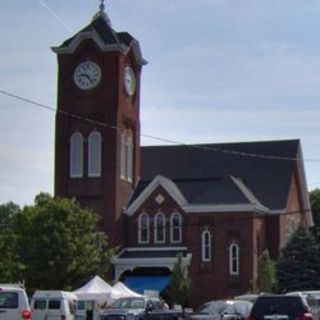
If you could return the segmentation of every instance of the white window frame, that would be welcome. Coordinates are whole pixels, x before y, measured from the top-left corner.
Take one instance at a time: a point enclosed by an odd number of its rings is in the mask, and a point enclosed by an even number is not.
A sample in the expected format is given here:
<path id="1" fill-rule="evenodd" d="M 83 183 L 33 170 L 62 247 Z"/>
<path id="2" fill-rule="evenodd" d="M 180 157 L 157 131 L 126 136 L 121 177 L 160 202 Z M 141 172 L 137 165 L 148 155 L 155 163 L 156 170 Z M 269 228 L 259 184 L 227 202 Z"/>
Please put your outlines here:
<path id="1" fill-rule="evenodd" d="M 120 140 L 120 178 L 129 182 L 133 182 L 134 162 L 134 147 L 132 133 L 130 130 L 126 130 L 121 133 Z"/>
<path id="2" fill-rule="evenodd" d="M 240 250 L 239 246 L 237 243 L 233 242 L 229 247 L 229 271 L 230 275 L 234 275 L 238 276 L 240 272 L 239 268 L 240 264 L 240 260 L 239 262 L 240 256 L 239 252 Z"/>
<path id="3" fill-rule="evenodd" d="M 130 131 L 127 132 L 126 143 L 126 177 L 129 182 L 132 182 L 133 178 L 133 142 L 132 137 Z"/>
<path id="4" fill-rule="evenodd" d="M 175 212 L 171 214 L 170 219 L 170 239 L 171 243 L 181 243 L 182 241 L 182 217 L 180 213 L 179 212 Z M 179 239 L 177 240 L 174 239 L 174 232 L 177 228 L 178 229 Z M 174 221 L 175 217 L 178 217 L 178 226 L 174 225 Z"/>
<path id="5" fill-rule="evenodd" d="M 154 242 L 157 243 L 165 243 L 166 239 L 166 222 L 165 215 L 161 212 L 159 212 L 155 215 L 154 220 Z M 159 234 L 158 233 L 158 218 L 161 218 L 162 224 L 163 239 L 158 239 Z M 161 227 L 160 225 L 159 227 Z"/>
<path id="6" fill-rule="evenodd" d="M 101 156 L 102 158 L 102 138 L 101 134 L 97 131 L 94 131 L 90 133 L 88 140 L 88 176 L 91 177 L 100 177 L 101 175 L 102 161 Z M 95 167 L 96 164 L 96 169 Z"/>
<path id="7" fill-rule="evenodd" d="M 212 252 L 211 254 L 212 248 L 212 236 L 210 231 L 208 230 L 204 230 L 202 233 L 201 237 L 202 249 L 202 261 L 205 262 L 210 262 L 212 259 Z M 208 256 L 207 254 L 208 252 Z"/>
<path id="8" fill-rule="evenodd" d="M 138 243 L 141 244 L 149 243 L 150 239 L 150 220 L 149 215 L 145 212 L 144 212 L 140 214 L 138 220 Z M 145 218 L 146 218 L 147 226 L 146 225 L 147 234 L 147 238 L 146 240 L 142 239 L 142 230 L 143 232 L 142 225 L 142 219 Z"/>
<path id="9" fill-rule="evenodd" d="M 69 165 L 70 175 L 71 178 L 82 178 L 83 176 L 83 164 L 84 146 L 83 148 L 84 143 L 84 139 L 81 133 L 80 132 L 76 132 L 71 135 L 70 140 L 70 161 Z M 79 162 L 75 166 L 75 162 L 77 158 Z M 79 144 L 78 146 L 74 145 L 78 142 Z M 79 141 L 76 141 L 76 139 L 79 139 Z"/>
<path id="10" fill-rule="evenodd" d="M 125 180 L 126 178 L 126 133 L 125 131 L 121 133 L 121 135 L 120 140 L 121 138 L 120 145 L 120 175 L 121 179 Z"/>

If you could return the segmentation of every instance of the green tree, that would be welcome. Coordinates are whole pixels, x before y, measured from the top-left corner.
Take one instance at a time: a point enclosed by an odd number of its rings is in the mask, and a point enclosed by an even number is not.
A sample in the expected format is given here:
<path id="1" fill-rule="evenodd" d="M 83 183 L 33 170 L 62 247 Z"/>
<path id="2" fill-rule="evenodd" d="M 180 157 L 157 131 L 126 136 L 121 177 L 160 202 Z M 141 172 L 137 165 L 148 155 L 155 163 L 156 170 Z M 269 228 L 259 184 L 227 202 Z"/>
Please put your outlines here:
<path id="1" fill-rule="evenodd" d="M 16 256 L 16 245 L 17 239 L 14 230 L 13 225 L 13 221 L 17 215 L 21 214 L 21 210 L 20 207 L 12 202 L 8 202 L 8 203 L 0 205 L 0 282 L 5 283 L 10 283 L 17 282 L 21 280 L 16 278 L 16 271 L 20 268 L 18 260 Z"/>
<path id="2" fill-rule="evenodd" d="M 35 204 L 24 208 L 22 213 L 15 221 L 15 230 L 18 236 L 17 247 L 17 255 L 23 267 L 18 270 L 19 277 L 25 279 L 26 286 L 32 289 L 59 289 L 70 290 L 88 277 L 98 274 L 102 276 L 106 273 L 113 250 L 107 248 L 107 239 L 105 235 L 98 232 L 98 216 L 89 210 L 82 209 L 74 199 L 54 199 L 50 195 L 41 193 L 35 199 Z"/>
<path id="3" fill-rule="evenodd" d="M 258 287 L 260 292 L 273 292 L 276 288 L 277 284 L 276 271 L 276 266 L 274 261 L 270 258 L 268 250 L 264 250 L 260 256 L 259 255 L 258 264 Z"/>
<path id="4" fill-rule="evenodd" d="M 317 188 L 317 189 L 312 190 L 310 193 L 310 199 L 312 212 L 313 218 L 315 225 L 312 229 L 313 232 L 317 238 L 319 244 L 320 242 L 320 189 Z"/>
<path id="5" fill-rule="evenodd" d="M 300 290 L 308 290 L 318 288 L 320 287 L 320 264 L 319 245 L 316 241 L 314 235 L 309 231 L 301 228 L 296 231 L 287 245 L 282 251 L 277 263 L 277 269 L 278 287 L 280 292 Z"/>
<path id="6" fill-rule="evenodd" d="M 177 261 L 173 269 L 171 276 L 171 280 L 166 293 L 168 297 L 167 299 L 170 304 L 179 304 L 183 307 L 186 307 L 188 305 L 191 294 L 191 283 L 190 279 L 186 275 L 186 268 L 182 266 L 182 256 L 180 253 L 177 257 Z"/>

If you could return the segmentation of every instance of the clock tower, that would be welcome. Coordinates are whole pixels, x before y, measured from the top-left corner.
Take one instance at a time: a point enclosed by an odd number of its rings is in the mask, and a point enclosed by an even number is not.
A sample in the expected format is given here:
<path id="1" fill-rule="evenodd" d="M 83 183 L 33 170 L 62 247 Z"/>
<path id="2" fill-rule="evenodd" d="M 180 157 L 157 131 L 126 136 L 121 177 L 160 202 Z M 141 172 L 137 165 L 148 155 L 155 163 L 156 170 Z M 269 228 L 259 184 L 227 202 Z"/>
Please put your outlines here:
<path id="1" fill-rule="evenodd" d="M 142 67 L 146 62 L 142 56 L 138 41 L 126 32 L 117 32 L 113 30 L 102 1 L 99 12 L 94 16 L 90 24 L 57 47 L 52 48 L 57 55 L 58 63 L 58 91 L 55 136 L 55 196 L 62 197 L 75 197 L 83 207 L 90 208 L 101 216 L 100 228 L 108 234 L 110 245 L 122 245 L 123 231 L 122 210 L 126 205 L 139 177 L 140 163 L 140 79 Z"/>

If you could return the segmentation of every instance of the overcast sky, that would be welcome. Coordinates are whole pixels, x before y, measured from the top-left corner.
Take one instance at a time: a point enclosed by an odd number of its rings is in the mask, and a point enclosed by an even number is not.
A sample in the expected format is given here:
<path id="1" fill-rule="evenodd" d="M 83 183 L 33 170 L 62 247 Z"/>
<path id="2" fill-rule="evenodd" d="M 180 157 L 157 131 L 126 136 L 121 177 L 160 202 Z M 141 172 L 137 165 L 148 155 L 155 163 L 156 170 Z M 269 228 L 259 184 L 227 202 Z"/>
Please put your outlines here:
<path id="1" fill-rule="evenodd" d="M 142 77 L 141 110 L 142 134 L 185 143 L 197 143 L 292 139 L 301 138 L 309 190 L 320 186 L 320 0 L 107 0 L 106 9 L 115 31 L 127 31 L 139 40 L 144 58 L 149 62 L 144 68 Z M 5 95 L 4 91 L 56 108 L 56 80 L 57 70 L 56 57 L 49 47 L 59 45 L 89 23 L 99 6 L 99 0 L 11 0 L 1 2 L 0 19 L 0 64 L 0 195 L 0 203 L 12 201 L 22 205 L 32 203 L 35 196 L 41 191 L 53 193 L 54 112 L 27 103 Z M 142 137 L 143 144 L 164 144 L 159 140 Z"/>

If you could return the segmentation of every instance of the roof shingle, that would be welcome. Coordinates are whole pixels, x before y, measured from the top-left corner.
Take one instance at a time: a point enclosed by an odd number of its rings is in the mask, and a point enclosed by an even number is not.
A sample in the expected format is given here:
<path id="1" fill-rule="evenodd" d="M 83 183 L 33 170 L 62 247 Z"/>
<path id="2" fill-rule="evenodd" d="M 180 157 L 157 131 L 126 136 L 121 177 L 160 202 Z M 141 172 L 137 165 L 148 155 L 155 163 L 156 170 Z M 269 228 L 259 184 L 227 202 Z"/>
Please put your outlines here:
<path id="1" fill-rule="evenodd" d="M 281 141 L 271 141 L 215 144 L 169 146 L 152 146 L 142 147 L 141 160 L 141 180 L 136 189 L 134 197 L 138 196 L 149 182 L 157 175 L 162 175 L 172 180 L 178 187 L 190 203 L 205 204 L 229 204 L 244 203 L 249 202 L 231 180 L 230 176 L 240 178 L 245 185 L 262 204 L 271 209 L 283 209 L 286 205 L 292 174 L 296 164 L 295 158 L 297 157 L 300 144 L 299 140 L 283 140 Z"/>

